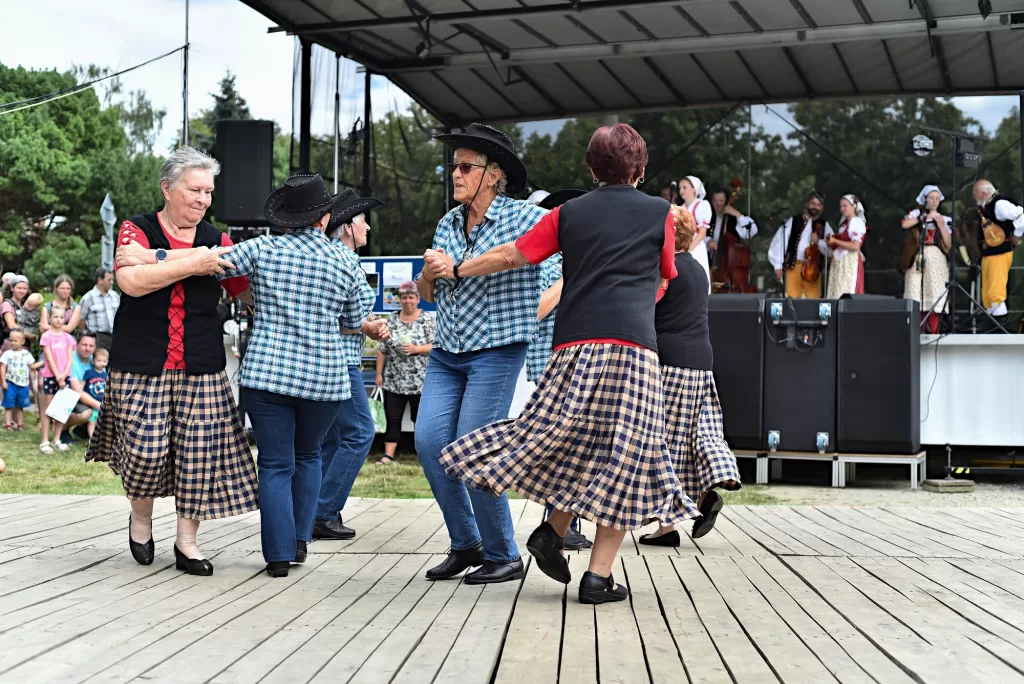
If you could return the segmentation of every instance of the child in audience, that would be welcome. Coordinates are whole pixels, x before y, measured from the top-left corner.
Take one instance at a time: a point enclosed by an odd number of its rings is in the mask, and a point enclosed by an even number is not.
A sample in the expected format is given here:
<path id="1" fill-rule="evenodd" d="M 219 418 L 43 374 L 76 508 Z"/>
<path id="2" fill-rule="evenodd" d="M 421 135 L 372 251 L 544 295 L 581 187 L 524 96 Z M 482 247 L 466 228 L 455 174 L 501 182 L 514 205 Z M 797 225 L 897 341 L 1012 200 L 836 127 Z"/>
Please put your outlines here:
<path id="1" fill-rule="evenodd" d="M 31 371 L 43 365 L 36 362 L 32 354 L 25 347 L 25 335 L 22 330 L 13 329 L 9 337 L 11 348 L 0 355 L 0 389 L 2 389 L 2 405 L 5 411 L 5 431 L 23 430 L 23 409 L 30 406 L 30 396 L 29 387 Z"/>
<path id="2" fill-rule="evenodd" d="M 89 395 L 102 405 L 104 397 L 108 373 L 106 369 L 109 358 L 109 353 L 107 349 L 97 348 L 93 355 L 91 367 L 85 373 L 83 377 L 84 389 Z M 87 427 L 88 434 L 91 439 L 100 412 L 94 409 Z"/>
<path id="3" fill-rule="evenodd" d="M 76 348 L 76 342 L 70 334 L 63 331 L 64 317 L 67 309 L 62 303 L 52 302 L 49 320 L 52 326 L 42 336 L 40 343 L 45 362 L 41 371 L 43 391 L 39 408 L 42 437 L 40 448 L 40 453 L 51 455 L 54 448 L 60 451 L 66 451 L 70 448 L 59 440 L 64 424 L 54 420 L 54 436 L 52 448 L 48 439 L 51 420 L 45 413 L 55 394 L 67 385 L 73 366 L 73 358 Z"/>

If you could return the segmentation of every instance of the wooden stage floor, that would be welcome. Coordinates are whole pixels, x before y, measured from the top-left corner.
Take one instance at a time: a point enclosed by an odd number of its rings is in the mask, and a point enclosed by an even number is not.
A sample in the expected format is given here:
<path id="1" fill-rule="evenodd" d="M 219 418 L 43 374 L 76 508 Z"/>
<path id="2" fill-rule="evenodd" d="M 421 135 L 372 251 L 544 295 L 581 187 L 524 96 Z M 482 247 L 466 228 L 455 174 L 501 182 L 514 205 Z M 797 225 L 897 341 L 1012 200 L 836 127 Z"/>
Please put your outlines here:
<path id="1" fill-rule="evenodd" d="M 631 589 L 631 601 L 594 608 L 576 602 L 576 581 L 565 588 L 532 569 L 524 582 L 480 588 L 454 581 L 430 583 L 421 576 L 448 548 L 438 507 L 430 500 L 352 500 L 346 520 L 361 533 L 352 542 L 314 542 L 309 560 L 284 579 L 268 578 L 260 554 L 258 514 L 203 524 L 200 540 L 217 568 L 212 578 L 194 578 L 174 570 L 171 550 L 175 522 L 170 502 L 160 501 L 155 522 L 157 561 L 149 568 L 136 565 L 126 550 L 128 504 L 117 497 L 0 495 L 0 682 L 342 682 L 551 683 L 872 682 L 984 684 L 1024 681 L 1024 509 L 788 507 L 728 507 L 712 535 L 676 550 L 639 547 L 628 537 L 614 575 Z M 520 500 L 511 502 L 520 545 L 541 518 L 541 507 Z M 586 567 L 586 554 L 574 554 L 570 566 L 577 579 Z"/>

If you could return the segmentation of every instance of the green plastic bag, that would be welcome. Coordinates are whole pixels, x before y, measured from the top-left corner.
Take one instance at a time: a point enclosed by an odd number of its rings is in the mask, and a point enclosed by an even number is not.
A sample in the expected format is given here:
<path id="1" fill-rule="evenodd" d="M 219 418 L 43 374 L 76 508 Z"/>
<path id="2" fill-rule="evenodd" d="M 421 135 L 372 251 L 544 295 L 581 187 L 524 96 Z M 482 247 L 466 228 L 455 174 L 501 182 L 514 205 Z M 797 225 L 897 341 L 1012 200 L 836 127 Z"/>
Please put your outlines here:
<path id="1" fill-rule="evenodd" d="M 383 400 L 383 393 L 382 388 L 378 386 L 374 390 L 369 400 L 370 407 L 373 418 L 376 433 L 384 433 L 386 430 L 387 422 Z"/>

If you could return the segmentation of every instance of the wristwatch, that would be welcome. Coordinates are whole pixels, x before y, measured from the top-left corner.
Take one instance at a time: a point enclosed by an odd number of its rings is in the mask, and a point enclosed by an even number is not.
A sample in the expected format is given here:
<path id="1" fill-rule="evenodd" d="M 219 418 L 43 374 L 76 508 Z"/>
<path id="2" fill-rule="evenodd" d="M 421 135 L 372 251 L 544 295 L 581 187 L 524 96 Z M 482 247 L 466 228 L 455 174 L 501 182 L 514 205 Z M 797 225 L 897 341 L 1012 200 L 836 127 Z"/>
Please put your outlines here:
<path id="1" fill-rule="evenodd" d="M 456 282 L 460 281 L 461 279 L 458 272 L 461 262 L 453 264 L 452 269 L 452 273 L 453 277 Z"/>
<path id="2" fill-rule="evenodd" d="M 161 248 L 155 249 L 155 255 L 157 263 L 161 263 L 165 261 L 167 257 L 167 251 Z"/>

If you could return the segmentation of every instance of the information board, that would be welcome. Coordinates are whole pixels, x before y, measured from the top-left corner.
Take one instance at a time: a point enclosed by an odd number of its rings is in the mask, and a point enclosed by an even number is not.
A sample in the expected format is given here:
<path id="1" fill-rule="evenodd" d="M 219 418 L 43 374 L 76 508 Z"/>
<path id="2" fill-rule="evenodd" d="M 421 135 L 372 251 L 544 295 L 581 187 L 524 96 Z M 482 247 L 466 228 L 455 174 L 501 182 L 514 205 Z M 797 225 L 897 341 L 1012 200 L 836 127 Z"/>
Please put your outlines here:
<path id="1" fill-rule="evenodd" d="M 400 285 L 414 279 L 422 270 L 424 263 L 422 256 L 397 257 L 361 257 L 361 264 L 371 287 L 375 293 L 376 299 L 373 310 L 376 314 L 386 314 L 401 309 L 398 293 Z M 421 299 L 420 308 L 425 311 L 435 311 L 434 304 Z"/>

